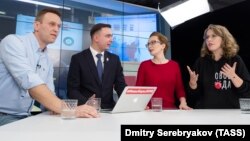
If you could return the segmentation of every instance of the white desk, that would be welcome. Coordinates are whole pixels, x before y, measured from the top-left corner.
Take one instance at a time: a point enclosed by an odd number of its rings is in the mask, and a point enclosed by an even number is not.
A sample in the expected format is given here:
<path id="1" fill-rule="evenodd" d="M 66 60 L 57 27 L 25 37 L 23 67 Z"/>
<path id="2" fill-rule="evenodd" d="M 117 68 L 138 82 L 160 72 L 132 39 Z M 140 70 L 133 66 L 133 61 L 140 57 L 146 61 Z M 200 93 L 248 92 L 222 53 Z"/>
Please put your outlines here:
<path id="1" fill-rule="evenodd" d="M 59 116 L 53 115 L 49 115 L 46 113 L 41 114 L 31 117 L 9 124 L 0 127 L 0 140 L 3 141 L 75 141 L 79 140 L 90 141 L 120 141 L 120 130 L 121 124 L 160 124 L 164 125 L 169 124 L 189 124 L 193 125 L 202 124 L 231 124 L 250 125 L 250 114 L 242 114 L 240 110 L 193 110 L 189 111 L 175 110 L 166 110 L 162 112 L 154 112 L 150 111 L 129 113 L 113 114 L 102 113 L 100 118 L 94 118 L 88 119 L 86 118 L 70 120 L 62 120 Z"/>

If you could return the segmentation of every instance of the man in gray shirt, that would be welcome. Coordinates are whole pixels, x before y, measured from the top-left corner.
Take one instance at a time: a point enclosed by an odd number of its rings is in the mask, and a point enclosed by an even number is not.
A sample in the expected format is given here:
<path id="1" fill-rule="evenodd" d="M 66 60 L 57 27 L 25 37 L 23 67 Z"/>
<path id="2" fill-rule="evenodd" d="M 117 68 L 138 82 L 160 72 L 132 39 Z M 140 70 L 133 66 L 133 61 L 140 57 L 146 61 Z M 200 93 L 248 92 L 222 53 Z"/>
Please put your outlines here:
<path id="1" fill-rule="evenodd" d="M 13 35 L 8 35 L 1 41 L 0 46 L 0 109 L 0 125 L 12 122 L 26 117 L 30 115 L 30 112 L 35 100 L 41 103 L 46 108 L 58 114 L 61 112 L 61 100 L 54 94 L 53 73 L 53 65 L 48 56 L 47 49 L 47 45 L 55 41 L 59 33 L 61 25 L 60 13 L 53 9 L 44 9 L 38 13 L 34 23 L 34 32 L 23 36 Z M 83 105 L 76 108 L 76 117 L 98 117 L 98 113 L 92 106 Z"/>

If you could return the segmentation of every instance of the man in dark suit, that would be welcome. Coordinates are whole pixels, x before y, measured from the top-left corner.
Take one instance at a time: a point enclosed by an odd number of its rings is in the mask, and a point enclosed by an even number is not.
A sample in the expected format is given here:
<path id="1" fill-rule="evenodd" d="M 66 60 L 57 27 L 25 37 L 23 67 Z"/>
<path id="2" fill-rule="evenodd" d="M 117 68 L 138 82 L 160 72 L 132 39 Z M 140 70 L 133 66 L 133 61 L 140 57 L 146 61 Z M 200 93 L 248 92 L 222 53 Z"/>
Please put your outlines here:
<path id="1" fill-rule="evenodd" d="M 123 70 L 120 60 L 118 56 L 107 51 L 112 42 L 112 34 L 111 25 L 107 24 L 100 23 L 93 26 L 90 32 L 91 40 L 92 42 L 90 48 L 87 49 L 79 53 L 72 56 L 70 65 L 69 70 L 67 84 L 67 93 L 69 98 L 78 99 L 79 104 L 86 103 L 87 100 L 92 97 L 101 97 L 101 108 L 114 108 L 115 102 L 113 99 L 113 89 L 114 87 L 119 97 L 126 85 L 124 77 Z M 99 54 L 101 60 L 98 64 L 98 59 L 97 54 Z"/>

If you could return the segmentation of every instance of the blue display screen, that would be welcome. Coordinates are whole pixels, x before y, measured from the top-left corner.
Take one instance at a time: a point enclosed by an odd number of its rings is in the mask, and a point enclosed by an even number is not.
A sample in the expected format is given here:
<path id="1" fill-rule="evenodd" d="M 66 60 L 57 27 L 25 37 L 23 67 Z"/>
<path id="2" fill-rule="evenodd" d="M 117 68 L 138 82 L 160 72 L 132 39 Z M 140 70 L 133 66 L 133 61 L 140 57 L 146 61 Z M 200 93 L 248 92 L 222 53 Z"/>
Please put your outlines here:
<path id="1" fill-rule="evenodd" d="M 69 22 L 63 21 L 62 26 L 62 27 L 60 30 L 60 32 L 55 42 L 56 43 L 50 44 L 49 43 L 48 48 L 55 49 L 59 49 L 77 51 L 82 51 L 83 47 L 83 26 L 82 24 Z M 28 33 L 33 32 L 33 23 L 36 17 L 24 15 L 19 14 L 18 16 L 17 14 L 16 33 L 17 34 L 22 35 Z"/>

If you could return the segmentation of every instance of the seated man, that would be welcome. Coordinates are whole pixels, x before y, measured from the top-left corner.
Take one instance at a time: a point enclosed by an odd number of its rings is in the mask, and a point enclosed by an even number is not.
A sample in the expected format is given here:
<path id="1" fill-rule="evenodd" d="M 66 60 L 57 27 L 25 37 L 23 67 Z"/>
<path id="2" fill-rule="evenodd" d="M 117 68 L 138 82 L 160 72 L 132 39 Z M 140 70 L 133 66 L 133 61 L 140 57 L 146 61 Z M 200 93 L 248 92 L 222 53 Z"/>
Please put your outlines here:
<path id="1" fill-rule="evenodd" d="M 112 35 L 111 26 L 108 24 L 104 24 L 100 23 L 93 26 L 90 32 L 91 39 L 92 43 L 89 48 L 79 53 L 72 56 L 69 71 L 68 73 L 67 90 L 68 97 L 71 98 L 78 99 L 79 104 L 83 104 L 91 97 L 96 97 L 101 98 L 101 108 L 107 109 L 108 108 L 113 108 L 115 104 L 113 97 L 113 87 L 119 96 L 121 94 L 126 85 L 124 77 L 123 70 L 120 60 L 118 56 L 107 51 L 112 42 Z"/>
<path id="2" fill-rule="evenodd" d="M 23 36 L 13 35 L 9 35 L 2 40 L 0 46 L 0 116 L 0 126 L 29 116 L 35 100 L 42 104 L 46 108 L 56 113 L 61 113 L 61 105 L 62 101 L 54 94 L 53 71 L 53 64 L 48 57 L 47 45 L 55 41 L 61 25 L 60 13 L 53 9 L 44 9 L 38 13 L 34 23 L 34 32 Z M 77 117 L 98 117 L 97 111 L 94 108 L 87 105 L 83 105 L 76 108 Z"/>

